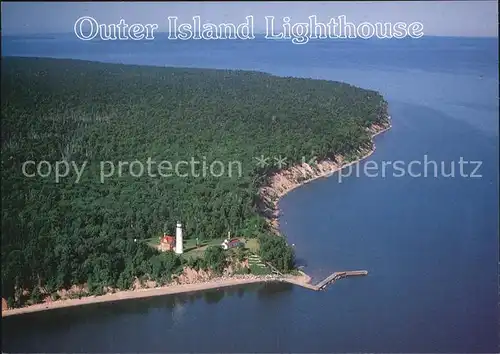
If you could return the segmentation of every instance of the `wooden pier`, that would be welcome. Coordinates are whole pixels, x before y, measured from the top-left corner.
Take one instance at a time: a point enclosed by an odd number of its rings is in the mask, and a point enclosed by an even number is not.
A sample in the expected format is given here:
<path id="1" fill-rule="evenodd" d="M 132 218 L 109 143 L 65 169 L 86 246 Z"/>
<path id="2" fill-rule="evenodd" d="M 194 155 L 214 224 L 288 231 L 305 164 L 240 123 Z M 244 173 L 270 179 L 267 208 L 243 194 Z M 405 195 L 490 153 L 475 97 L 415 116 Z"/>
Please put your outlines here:
<path id="1" fill-rule="evenodd" d="M 364 270 L 359 270 L 355 271 L 347 271 L 335 272 L 326 278 L 315 285 L 311 284 L 308 280 L 304 281 L 303 279 L 298 279 L 295 277 L 285 276 L 280 273 L 278 280 L 284 282 L 297 285 L 311 290 L 317 291 L 324 290 L 329 284 L 333 283 L 337 280 L 348 277 L 353 276 L 364 276 L 368 274 L 368 271 Z"/>
<path id="2" fill-rule="evenodd" d="M 349 271 L 335 272 L 333 273 L 329 276 L 314 286 L 318 290 L 322 290 L 326 288 L 326 286 L 340 279 L 352 276 L 364 276 L 368 274 L 368 271 L 364 270 L 360 270 L 356 271 Z"/>

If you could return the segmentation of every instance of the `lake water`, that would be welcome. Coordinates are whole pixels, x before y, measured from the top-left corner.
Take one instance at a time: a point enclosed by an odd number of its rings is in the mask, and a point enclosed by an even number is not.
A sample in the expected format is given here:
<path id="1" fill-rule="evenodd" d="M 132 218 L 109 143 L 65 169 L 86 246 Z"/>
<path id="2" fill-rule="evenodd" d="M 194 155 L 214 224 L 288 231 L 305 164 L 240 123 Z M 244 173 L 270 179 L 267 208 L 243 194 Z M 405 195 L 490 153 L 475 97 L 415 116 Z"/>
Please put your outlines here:
<path id="1" fill-rule="evenodd" d="M 4 352 L 442 352 L 498 352 L 498 96 L 498 47 L 496 39 L 426 38 L 415 40 L 350 40 L 312 41 L 305 45 L 259 39 L 252 41 L 198 41 L 176 42 L 159 37 L 153 42 L 80 42 L 68 35 L 43 38 L 2 38 L 2 55 L 59 57 L 136 64 L 259 70 L 281 75 L 344 81 L 361 87 L 379 90 L 389 100 L 393 129 L 376 138 L 377 151 L 360 165 L 360 174 L 339 179 L 338 175 L 314 181 L 286 195 L 280 203 L 282 230 L 295 245 L 299 260 L 316 279 L 338 270 L 368 269 L 368 277 L 341 280 L 322 293 L 284 284 L 257 285 L 193 294 L 101 304 L 2 319 L 2 339 Z M 408 176 L 411 161 L 444 163 L 446 174 L 455 163 L 455 177 L 435 177 L 430 164 L 427 177 Z M 366 163 L 380 164 L 399 160 L 407 166 L 405 177 L 397 177 L 389 166 L 384 174 L 369 169 L 370 177 L 361 173 Z M 478 178 L 460 176 L 458 163 L 461 158 L 466 161 L 481 161 Z M 462 170 L 470 176 L 476 164 L 469 163 Z M 413 166 L 413 175 L 424 172 L 423 166 Z"/>

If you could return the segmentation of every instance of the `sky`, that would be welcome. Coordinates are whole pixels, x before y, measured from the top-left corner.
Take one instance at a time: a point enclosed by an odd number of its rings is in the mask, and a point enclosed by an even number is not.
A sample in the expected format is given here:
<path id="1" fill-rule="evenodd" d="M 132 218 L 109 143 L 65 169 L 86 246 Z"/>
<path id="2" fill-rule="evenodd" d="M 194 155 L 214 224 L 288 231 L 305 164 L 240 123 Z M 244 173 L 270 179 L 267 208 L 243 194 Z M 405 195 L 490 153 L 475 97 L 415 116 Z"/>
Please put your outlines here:
<path id="1" fill-rule="evenodd" d="M 128 23 L 155 24 L 159 26 L 158 32 L 168 32 L 168 16 L 177 16 L 180 22 L 192 22 L 192 16 L 201 15 L 202 22 L 223 23 L 233 23 L 238 24 L 245 21 L 246 16 L 253 15 L 255 32 L 263 32 L 265 28 L 265 16 L 275 16 L 277 25 L 282 24 L 281 19 L 285 16 L 291 17 L 291 22 L 307 22 L 310 15 L 317 15 L 318 21 L 328 22 L 329 19 L 345 15 L 347 20 L 356 24 L 366 21 L 372 23 L 421 22 L 423 26 L 424 35 L 441 36 L 490 37 L 498 37 L 498 6 L 496 1 L 424 1 L 406 2 L 400 1 L 380 2 L 245 2 L 155 2 L 151 3 L 145 2 L 57 2 L 1 2 L 2 35 L 61 33 L 72 33 L 77 19 L 83 16 L 91 16 L 101 24 L 116 24 L 123 18 Z"/>

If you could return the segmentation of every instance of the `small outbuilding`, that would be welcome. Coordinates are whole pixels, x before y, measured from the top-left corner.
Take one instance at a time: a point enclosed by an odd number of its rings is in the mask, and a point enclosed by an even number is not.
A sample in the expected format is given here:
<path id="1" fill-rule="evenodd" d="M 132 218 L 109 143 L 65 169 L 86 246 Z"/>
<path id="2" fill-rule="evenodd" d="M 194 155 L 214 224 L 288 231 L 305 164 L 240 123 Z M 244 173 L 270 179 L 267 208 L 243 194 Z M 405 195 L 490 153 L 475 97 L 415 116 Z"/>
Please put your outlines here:
<path id="1" fill-rule="evenodd" d="M 238 238 L 234 238 L 232 239 L 228 239 L 224 240 L 221 244 L 221 247 L 225 250 L 226 250 L 237 247 L 243 244 Z"/>

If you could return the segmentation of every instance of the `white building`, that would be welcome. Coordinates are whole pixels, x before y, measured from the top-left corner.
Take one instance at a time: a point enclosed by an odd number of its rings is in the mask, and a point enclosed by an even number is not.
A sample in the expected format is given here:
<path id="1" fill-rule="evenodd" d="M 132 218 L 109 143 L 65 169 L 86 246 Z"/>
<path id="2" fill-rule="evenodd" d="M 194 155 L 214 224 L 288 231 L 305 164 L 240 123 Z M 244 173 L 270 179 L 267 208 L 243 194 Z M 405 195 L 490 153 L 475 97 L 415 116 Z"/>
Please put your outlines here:
<path id="1" fill-rule="evenodd" d="M 176 229 L 176 240 L 175 253 L 178 254 L 182 254 L 183 252 L 183 241 L 182 226 L 180 222 L 177 222 Z"/>

